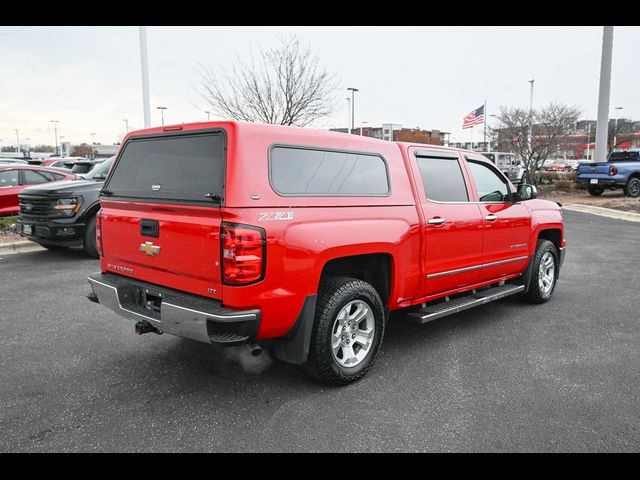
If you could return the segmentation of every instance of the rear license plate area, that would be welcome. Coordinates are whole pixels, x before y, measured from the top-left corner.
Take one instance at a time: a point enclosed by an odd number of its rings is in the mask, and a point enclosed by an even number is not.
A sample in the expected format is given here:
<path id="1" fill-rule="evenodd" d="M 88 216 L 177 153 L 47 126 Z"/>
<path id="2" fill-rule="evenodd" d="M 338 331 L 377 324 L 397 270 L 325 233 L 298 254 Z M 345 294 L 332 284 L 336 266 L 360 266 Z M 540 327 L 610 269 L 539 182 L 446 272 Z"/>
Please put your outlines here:
<path id="1" fill-rule="evenodd" d="M 24 225 L 23 223 L 22 228 L 22 233 L 26 235 L 32 235 L 33 230 L 31 225 Z"/>
<path id="2" fill-rule="evenodd" d="M 598 179 L 590 179 L 590 184 L 598 184 Z"/>
<path id="3" fill-rule="evenodd" d="M 137 307 L 145 310 L 153 314 L 154 317 L 159 316 L 161 311 L 162 295 L 159 291 L 155 291 L 151 289 L 137 286 L 134 289 L 134 302 Z"/>

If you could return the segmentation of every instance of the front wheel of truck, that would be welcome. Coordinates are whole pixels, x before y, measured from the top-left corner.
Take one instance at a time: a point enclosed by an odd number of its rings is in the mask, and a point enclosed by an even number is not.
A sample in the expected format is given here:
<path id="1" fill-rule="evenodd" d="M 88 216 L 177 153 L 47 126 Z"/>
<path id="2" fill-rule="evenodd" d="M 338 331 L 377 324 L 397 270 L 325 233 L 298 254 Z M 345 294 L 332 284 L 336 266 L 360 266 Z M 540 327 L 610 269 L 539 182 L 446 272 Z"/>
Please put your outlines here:
<path id="1" fill-rule="evenodd" d="M 308 360 L 306 364 L 307 371 L 319 380 L 336 385 L 346 385 L 362 378 L 374 363 L 384 336 L 385 322 L 384 308 L 378 293 L 370 284 L 358 279 L 347 277 L 336 277 L 327 280 L 321 284 L 317 304 Z"/>
<path id="2" fill-rule="evenodd" d="M 538 304 L 547 302 L 553 294 L 558 276 L 558 253 L 555 246 L 550 240 L 538 240 L 536 252 L 532 260 L 532 273 L 528 288 L 523 294 L 523 298 L 530 303 Z"/>

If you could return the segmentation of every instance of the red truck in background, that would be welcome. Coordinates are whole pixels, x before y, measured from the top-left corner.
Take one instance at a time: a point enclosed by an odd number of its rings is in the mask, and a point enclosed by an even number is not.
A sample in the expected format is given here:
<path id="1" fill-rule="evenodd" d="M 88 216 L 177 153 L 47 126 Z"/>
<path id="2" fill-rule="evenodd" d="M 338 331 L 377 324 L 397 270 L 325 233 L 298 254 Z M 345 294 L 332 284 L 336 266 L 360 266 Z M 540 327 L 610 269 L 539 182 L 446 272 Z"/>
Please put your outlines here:
<path id="1" fill-rule="evenodd" d="M 136 333 L 162 332 L 219 345 L 247 344 L 256 355 L 265 344 L 282 360 L 305 365 L 309 372 L 323 381 L 343 385 L 361 378 L 372 365 L 379 351 L 390 310 L 404 310 L 408 318 L 423 323 L 517 293 L 533 304 L 550 300 L 564 259 L 565 240 L 561 207 L 556 203 L 535 198 L 535 187 L 523 183 L 517 190 L 495 166 L 479 153 L 431 145 L 393 142 L 304 128 L 223 121 L 166 126 L 128 133 L 102 190 L 96 233 L 102 271 L 90 276 L 91 299 L 136 322 Z"/>

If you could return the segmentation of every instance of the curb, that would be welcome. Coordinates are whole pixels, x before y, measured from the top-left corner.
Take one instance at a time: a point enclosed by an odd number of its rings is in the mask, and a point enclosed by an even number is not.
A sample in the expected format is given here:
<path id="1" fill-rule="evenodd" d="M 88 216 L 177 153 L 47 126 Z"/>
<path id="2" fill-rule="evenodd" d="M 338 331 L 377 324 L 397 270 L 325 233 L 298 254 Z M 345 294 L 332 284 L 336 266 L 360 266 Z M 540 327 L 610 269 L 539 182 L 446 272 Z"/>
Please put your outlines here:
<path id="1" fill-rule="evenodd" d="M 22 241 L 7 243 L 0 244 L 0 255 L 6 255 L 18 253 L 29 252 L 35 251 L 44 250 L 44 248 L 34 242 L 26 240 L 27 241 Z"/>
<path id="2" fill-rule="evenodd" d="M 567 204 L 562 207 L 567 210 L 597 215 L 620 220 L 635 222 L 640 222 L 640 214 L 638 213 L 622 211 L 608 208 L 579 204 Z"/>

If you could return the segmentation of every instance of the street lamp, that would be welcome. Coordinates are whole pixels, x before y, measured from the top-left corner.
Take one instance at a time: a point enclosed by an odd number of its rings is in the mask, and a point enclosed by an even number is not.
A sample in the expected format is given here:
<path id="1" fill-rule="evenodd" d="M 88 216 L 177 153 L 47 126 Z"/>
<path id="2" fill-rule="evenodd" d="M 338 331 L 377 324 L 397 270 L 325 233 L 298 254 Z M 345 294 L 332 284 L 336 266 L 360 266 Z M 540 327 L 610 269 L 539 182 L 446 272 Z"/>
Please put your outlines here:
<path id="1" fill-rule="evenodd" d="M 129 132 L 128 121 L 128 119 L 123 119 L 123 120 L 125 123 L 125 134 Z"/>
<path id="2" fill-rule="evenodd" d="M 529 140 L 530 150 L 533 150 L 532 142 L 533 140 L 533 95 L 534 85 L 535 79 L 526 79 L 530 84 L 530 94 L 529 115 L 529 119 L 530 123 L 529 128 Z"/>
<path id="3" fill-rule="evenodd" d="M 17 145 L 16 149 L 17 148 L 16 152 L 19 154 L 20 152 L 20 147 L 19 134 L 18 129 L 14 129 L 15 133 L 16 131 Z"/>
<path id="4" fill-rule="evenodd" d="M 354 116 L 354 111 L 355 101 L 354 96 L 355 92 L 360 91 L 356 88 L 352 87 L 348 87 L 347 90 L 349 90 L 352 92 L 351 97 L 351 130 L 353 131 L 355 127 Z"/>
<path id="5" fill-rule="evenodd" d="M 95 132 L 91 132 L 93 133 L 90 133 L 92 142 L 92 146 L 91 153 L 92 158 L 95 158 L 95 146 L 94 137 L 96 133 Z"/>
<path id="6" fill-rule="evenodd" d="M 613 145 L 612 149 L 615 149 L 617 145 L 617 130 L 618 126 L 619 110 L 621 110 L 624 108 L 620 106 L 613 108 L 616 110 L 616 114 L 614 132 L 614 138 Z"/>
<path id="7" fill-rule="evenodd" d="M 207 121 L 210 121 L 210 111 L 205 111 L 203 112 L 207 114 Z"/>
<path id="8" fill-rule="evenodd" d="M 50 122 L 54 124 L 55 145 L 55 156 L 57 156 L 59 155 L 58 146 L 57 127 L 58 120 L 51 120 Z"/>
<path id="9" fill-rule="evenodd" d="M 161 117 L 162 125 L 164 125 L 164 110 L 168 109 L 166 108 L 168 107 L 158 106 L 157 109 L 161 111 Z"/>
<path id="10" fill-rule="evenodd" d="M 351 99 L 350 97 L 346 97 L 347 103 L 347 121 L 348 119 L 347 126 L 347 133 L 351 134 L 351 127 L 350 129 L 351 122 L 350 118 L 351 114 L 351 110 L 350 105 Z"/>

